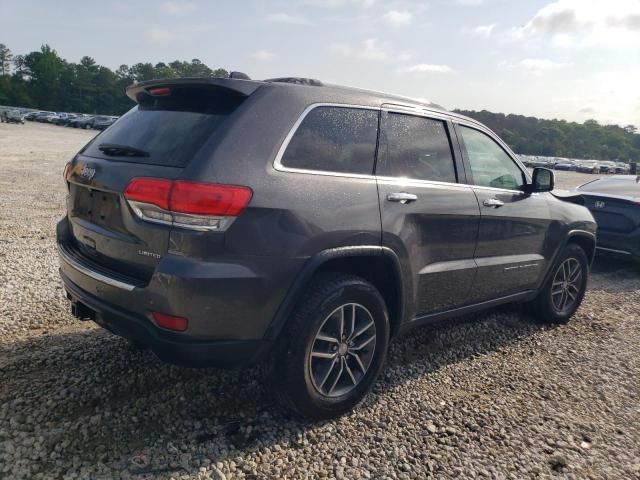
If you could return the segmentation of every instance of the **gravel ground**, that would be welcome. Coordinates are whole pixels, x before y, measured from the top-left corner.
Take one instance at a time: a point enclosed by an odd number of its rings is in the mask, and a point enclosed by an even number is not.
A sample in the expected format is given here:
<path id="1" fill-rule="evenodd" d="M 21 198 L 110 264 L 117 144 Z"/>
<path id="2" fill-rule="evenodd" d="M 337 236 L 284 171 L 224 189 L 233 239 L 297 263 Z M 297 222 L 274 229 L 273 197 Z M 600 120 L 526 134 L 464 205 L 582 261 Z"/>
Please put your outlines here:
<path id="1" fill-rule="evenodd" d="M 76 322 L 69 316 L 57 274 L 54 235 L 55 222 L 62 216 L 65 191 L 61 176 L 64 164 L 94 133 L 38 124 L 0 126 L 0 478 L 188 478 L 484 478 L 640 478 L 640 276 L 638 270 L 612 258 L 597 260 L 585 302 L 570 325 L 553 328 L 537 326 L 516 307 L 507 307 L 420 330 L 393 343 L 388 364 L 375 388 L 360 408 L 337 420 L 313 424 L 299 422 L 274 406 L 258 380 L 257 369 L 233 371 L 183 369 L 162 364 L 149 353 L 130 350 L 126 342 L 86 323 Z M 595 177 L 561 172 L 557 185 L 567 189 Z"/>

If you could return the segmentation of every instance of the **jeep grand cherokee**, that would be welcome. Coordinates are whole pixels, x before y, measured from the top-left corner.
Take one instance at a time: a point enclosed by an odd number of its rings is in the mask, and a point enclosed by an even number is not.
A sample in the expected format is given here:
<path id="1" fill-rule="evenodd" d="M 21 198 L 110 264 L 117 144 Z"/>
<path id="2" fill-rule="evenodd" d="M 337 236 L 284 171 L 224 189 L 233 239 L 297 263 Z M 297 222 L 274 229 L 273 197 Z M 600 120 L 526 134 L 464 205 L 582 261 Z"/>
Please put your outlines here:
<path id="1" fill-rule="evenodd" d="M 145 345 L 165 361 L 188 366 L 237 365 L 263 361 L 278 396 L 299 414 L 314 418 L 331 417 L 351 409 L 370 389 L 382 367 L 391 338 L 415 326 L 509 302 L 527 302 L 541 322 L 566 322 L 581 304 L 595 247 L 595 221 L 577 197 L 560 199 L 553 195 L 553 172 L 539 167 L 531 176 L 504 142 L 482 124 L 434 105 L 385 94 L 329 85 L 313 80 L 291 78 L 262 81 L 231 78 L 157 80 L 131 85 L 126 94 L 138 104 L 88 144 L 67 165 L 64 175 L 68 187 L 67 214 L 57 228 L 61 275 L 75 316 L 93 321 L 116 334 Z"/>

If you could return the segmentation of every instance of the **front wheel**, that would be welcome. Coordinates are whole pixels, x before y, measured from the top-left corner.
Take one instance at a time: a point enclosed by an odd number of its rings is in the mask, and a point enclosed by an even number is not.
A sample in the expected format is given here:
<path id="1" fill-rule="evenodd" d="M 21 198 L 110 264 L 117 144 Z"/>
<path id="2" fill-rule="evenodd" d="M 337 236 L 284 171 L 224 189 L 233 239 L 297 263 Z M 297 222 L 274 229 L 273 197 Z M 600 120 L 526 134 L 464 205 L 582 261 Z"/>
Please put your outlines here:
<path id="1" fill-rule="evenodd" d="M 533 312 L 537 320 L 542 323 L 566 323 L 575 313 L 581 304 L 586 291 L 589 269 L 588 259 L 584 251 L 580 246 L 571 243 L 562 251 L 552 273 L 543 286 L 537 297 L 532 302 Z"/>
<path id="2" fill-rule="evenodd" d="M 268 365 L 266 378 L 280 402 L 305 418 L 316 419 L 331 418 L 349 411 L 363 399 L 372 387 L 383 365 L 389 341 L 389 321 L 385 302 L 376 288 L 362 278 L 338 273 L 319 275 L 309 287 L 284 331 Z"/>

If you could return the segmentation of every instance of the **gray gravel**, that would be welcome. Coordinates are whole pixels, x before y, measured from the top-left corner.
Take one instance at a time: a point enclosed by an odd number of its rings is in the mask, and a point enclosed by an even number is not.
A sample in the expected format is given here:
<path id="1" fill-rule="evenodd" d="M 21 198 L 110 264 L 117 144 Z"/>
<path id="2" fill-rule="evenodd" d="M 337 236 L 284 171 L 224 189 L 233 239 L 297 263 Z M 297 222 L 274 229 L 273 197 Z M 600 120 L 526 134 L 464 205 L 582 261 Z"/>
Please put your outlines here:
<path id="1" fill-rule="evenodd" d="M 1 125 L 0 135 L 0 478 L 188 478 L 486 478 L 640 478 L 640 276 L 638 270 L 613 259 L 599 259 L 583 306 L 569 326 L 540 328 L 516 308 L 508 307 L 421 330 L 394 343 L 380 381 L 361 407 L 341 419 L 317 424 L 301 423 L 275 407 L 259 382 L 257 370 L 231 371 L 183 369 L 162 364 L 149 353 L 132 351 L 125 342 L 89 324 L 76 322 L 68 315 L 56 269 L 53 226 L 63 211 L 65 191 L 60 175 L 65 162 L 93 133 L 37 124 Z M 559 176 L 559 184 L 566 188 L 582 182 L 584 176 L 569 173 Z"/>

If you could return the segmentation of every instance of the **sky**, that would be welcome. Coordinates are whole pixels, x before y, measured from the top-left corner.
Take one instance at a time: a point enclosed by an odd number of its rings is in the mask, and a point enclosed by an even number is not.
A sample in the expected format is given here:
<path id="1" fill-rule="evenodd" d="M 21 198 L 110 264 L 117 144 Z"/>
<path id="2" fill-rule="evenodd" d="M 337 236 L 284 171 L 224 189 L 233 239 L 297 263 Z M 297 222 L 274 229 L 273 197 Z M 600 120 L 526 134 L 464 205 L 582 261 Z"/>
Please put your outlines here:
<path id="1" fill-rule="evenodd" d="M 0 40 L 15 54 L 29 53 L 47 42 L 67 61 L 78 62 L 85 54 L 113 70 L 122 64 L 199 59 L 210 67 L 241 71 L 256 79 L 283 76 L 299 76 L 433 101 L 448 108 L 480 109 L 581 122 L 592 118 L 604 123 L 640 125 L 640 0 L 245 0 L 223 1 L 201 0 L 112 0 L 93 1 L 57 0 L 0 0 Z"/>

